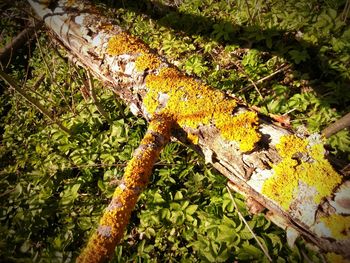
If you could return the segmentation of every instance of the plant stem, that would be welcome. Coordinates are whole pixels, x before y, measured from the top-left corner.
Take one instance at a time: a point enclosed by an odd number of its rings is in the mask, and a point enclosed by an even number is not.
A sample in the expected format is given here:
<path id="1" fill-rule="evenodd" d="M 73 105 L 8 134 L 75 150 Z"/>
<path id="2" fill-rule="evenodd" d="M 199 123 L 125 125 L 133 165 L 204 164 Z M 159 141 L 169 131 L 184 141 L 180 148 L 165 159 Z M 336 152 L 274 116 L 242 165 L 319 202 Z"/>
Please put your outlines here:
<path id="1" fill-rule="evenodd" d="M 60 128 L 62 130 L 66 133 L 70 135 L 71 135 L 71 131 L 67 128 L 59 121 L 46 110 L 44 106 L 39 103 L 36 99 L 27 94 L 25 90 L 20 87 L 19 86 L 13 78 L 4 72 L 0 70 L 0 77 L 18 93 L 23 97 L 31 104 L 36 107 L 39 111 L 53 122 L 57 124 Z"/>
<path id="2" fill-rule="evenodd" d="M 55 86 L 56 86 L 58 91 L 60 94 L 62 98 L 70 109 L 72 113 L 73 112 L 75 111 L 71 108 L 71 106 L 67 100 L 60 87 L 60 85 L 57 85 L 57 83 L 55 81 L 54 74 L 53 76 L 52 69 L 50 69 L 49 65 L 44 55 L 40 41 L 38 36 L 36 32 L 35 31 L 35 35 L 37 40 L 37 45 L 42 59 L 47 70 L 48 75 L 49 74 L 51 81 L 52 84 L 56 84 Z"/>
<path id="3" fill-rule="evenodd" d="M 268 258 L 269 262 L 272 262 L 272 259 L 268 253 L 268 251 L 266 249 L 259 240 L 256 236 L 254 232 L 252 230 L 243 216 L 239 210 L 237 205 L 228 186 L 226 186 L 227 190 L 235 208 L 239 216 L 246 226 L 251 233 L 258 244 L 259 246 L 262 250 L 266 257 Z"/>
<path id="4" fill-rule="evenodd" d="M 35 25 L 31 24 L 30 24 L 15 37 L 4 47 L 0 50 L 0 64 L 1 64 L 3 68 L 5 68 L 10 64 L 12 55 L 14 54 L 16 50 L 26 43 L 26 42 L 32 38 L 32 36 L 33 32 L 43 24 L 41 21 L 40 23 Z"/>
<path id="5" fill-rule="evenodd" d="M 96 107 L 99 112 L 108 122 L 111 126 L 113 124 L 112 120 L 109 118 L 108 113 L 104 110 L 97 97 L 94 90 L 93 78 L 91 73 L 89 72 L 91 71 L 87 71 L 88 77 L 89 89 L 91 97 Z"/>
<path id="6" fill-rule="evenodd" d="M 255 85 L 253 85 L 253 83 L 245 87 L 244 87 L 237 92 L 243 92 L 255 86 L 256 85 L 263 83 L 264 81 L 269 80 L 273 77 L 279 73 L 284 71 L 290 68 L 291 66 L 292 65 L 287 65 L 275 71 L 269 75 L 264 77 L 260 79 L 254 83 Z"/>

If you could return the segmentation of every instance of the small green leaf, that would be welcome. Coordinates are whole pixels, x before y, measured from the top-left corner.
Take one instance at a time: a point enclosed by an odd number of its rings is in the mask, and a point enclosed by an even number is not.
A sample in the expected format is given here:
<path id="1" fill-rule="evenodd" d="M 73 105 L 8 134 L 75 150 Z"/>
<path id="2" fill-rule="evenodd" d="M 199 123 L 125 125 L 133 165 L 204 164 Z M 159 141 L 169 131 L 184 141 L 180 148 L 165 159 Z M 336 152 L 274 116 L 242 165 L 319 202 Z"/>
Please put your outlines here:
<path id="1" fill-rule="evenodd" d="M 240 231 L 239 230 L 238 234 L 241 238 L 241 239 L 245 240 L 249 240 L 253 238 L 253 236 L 251 232 L 250 231 L 247 226 L 243 226 L 245 227 Z"/>
<path id="2" fill-rule="evenodd" d="M 73 203 L 74 201 L 78 196 L 78 191 L 81 185 L 79 184 L 75 184 L 75 185 L 67 187 L 61 194 L 61 204 L 63 205 L 67 205 Z"/>
<path id="3" fill-rule="evenodd" d="M 185 212 L 186 210 L 186 214 L 191 215 L 195 213 L 198 208 L 198 205 L 190 205 L 186 208 Z"/>
<path id="4" fill-rule="evenodd" d="M 20 250 L 23 254 L 24 253 L 29 252 L 27 251 L 31 248 L 31 244 L 30 240 L 27 240 L 21 245 Z"/>
<path id="5" fill-rule="evenodd" d="M 181 191 L 177 191 L 174 197 L 174 200 L 178 201 L 176 200 L 182 200 L 183 198 L 183 193 L 182 195 Z"/>

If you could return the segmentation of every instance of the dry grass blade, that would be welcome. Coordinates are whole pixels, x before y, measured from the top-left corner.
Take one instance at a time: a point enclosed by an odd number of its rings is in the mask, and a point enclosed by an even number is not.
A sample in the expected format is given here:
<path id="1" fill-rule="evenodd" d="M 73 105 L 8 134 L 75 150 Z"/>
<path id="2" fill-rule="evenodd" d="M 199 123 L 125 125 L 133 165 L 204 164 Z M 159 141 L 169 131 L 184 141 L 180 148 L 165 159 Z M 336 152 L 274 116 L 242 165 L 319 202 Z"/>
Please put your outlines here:
<path id="1" fill-rule="evenodd" d="M 237 212 L 240 218 L 244 223 L 247 227 L 248 229 L 251 233 L 261 249 L 270 262 L 272 262 L 272 259 L 269 254 L 265 247 L 264 247 L 255 234 L 248 224 L 247 222 L 239 210 L 237 205 L 233 197 L 229 187 L 226 184 L 226 188 L 232 201 Z"/>

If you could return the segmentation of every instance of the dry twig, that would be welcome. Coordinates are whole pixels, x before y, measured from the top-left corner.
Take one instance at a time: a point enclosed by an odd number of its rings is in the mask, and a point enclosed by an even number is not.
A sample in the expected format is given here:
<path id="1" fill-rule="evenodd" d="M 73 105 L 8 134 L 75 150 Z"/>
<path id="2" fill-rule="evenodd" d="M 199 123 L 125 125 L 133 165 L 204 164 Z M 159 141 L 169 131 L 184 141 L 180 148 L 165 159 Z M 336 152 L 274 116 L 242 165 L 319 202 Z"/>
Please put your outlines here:
<path id="1" fill-rule="evenodd" d="M 227 190 L 235 208 L 240 218 L 244 223 L 247 227 L 248 229 L 251 233 L 261 249 L 270 262 L 272 262 L 272 259 L 269 254 L 265 247 L 264 247 L 255 234 L 252 230 L 243 216 L 239 210 L 237 205 L 233 197 L 229 187 L 227 186 L 226 185 Z"/>
<path id="2" fill-rule="evenodd" d="M 41 113 L 59 126 L 61 130 L 62 130 L 68 134 L 71 134 L 71 131 L 67 128 L 58 120 L 47 110 L 46 110 L 44 106 L 34 98 L 27 94 L 25 90 L 19 86 L 13 78 L 4 72 L 0 70 L 0 77 L 18 93 L 23 97 L 32 105 L 36 107 Z"/>

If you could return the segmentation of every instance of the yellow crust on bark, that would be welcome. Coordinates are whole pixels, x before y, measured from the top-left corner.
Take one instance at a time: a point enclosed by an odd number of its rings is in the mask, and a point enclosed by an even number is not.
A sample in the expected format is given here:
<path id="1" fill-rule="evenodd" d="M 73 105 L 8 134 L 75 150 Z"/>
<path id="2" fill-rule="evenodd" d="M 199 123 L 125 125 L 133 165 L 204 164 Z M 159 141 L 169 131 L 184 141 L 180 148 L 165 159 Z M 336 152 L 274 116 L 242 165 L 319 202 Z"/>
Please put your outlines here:
<path id="1" fill-rule="evenodd" d="M 258 126 L 258 117 L 256 113 L 251 111 L 247 111 L 233 116 L 233 112 L 237 105 L 236 101 L 225 97 L 223 93 L 217 90 L 214 90 L 202 83 L 181 73 L 177 70 L 173 68 L 165 68 L 160 71 L 158 75 L 152 74 L 148 75 L 146 79 L 146 86 L 148 90 L 143 102 L 147 110 L 151 115 L 157 113 L 166 114 L 172 117 L 181 126 L 197 129 L 201 125 L 205 125 L 214 124 L 220 131 L 223 138 L 230 141 L 235 141 L 239 144 L 240 150 L 245 152 L 253 150 L 254 146 L 260 139 L 260 135 L 257 130 Z M 159 101 L 159 96 L 166 93 L 167 99 L 164 107 Z M 188 136 L 190 140 L 196 141 L 192 134 Z"/>
<path id="2" fill-rule="evenodd" d="M 135 152 L 133 157 L 128 164 L 124 172 L 123 183 L 116 188 L 111 202 L 105 211 L 100 221 L 97 229 L 90 238 L 87 245 L 78 258 L 77 262 L 91 263 L 104 262 L 113 254 L 115 247 L 123 237 L 124 230 L 129 221 L 131 213 L 134 208 L 141 191 L 145 188 L 151 174 L 154 163 L 158 157 L 162 148 L 169 141 L 172 124 L 170 117 L 162 118 L 151 121 L 148 130 L 139 147 Z"/>
<path id="3" fill-rule="evenodd" d="M 107 52 L 110 55 L 114 55 L 133 54 L 131 55 L 139 54 L 135 62 L 135 66 L 138 71 L 143 71 L 147 69 L 152 70 L 158 68 L 161 63 L 157 56 L 152 53 L 148 51 L 148 49 L 144 43 L 140 40 L 127 33 L 123 32 L 115 36 L 111 37 L 108 43 Z"/>
<path id="4" fill-rule="evenodd" d="M 274 175 L 265 181 L 261 192 L 278 203 L 286 210 L 288 210 L 293 200 L 298 193 L 298 185 L 300 181 L 316 189 L 317 193 L 314 198 L 314 203 L 319 204 L 323 198 L 331 195 L 333 190 L 341 181 L 342 177 L 336 172 L 328 161 L 324 157 L 324 151 L 322 143 L 311 145 L 307 139 L 298 138 L 295 134 L 281 137 L 280 141 L 276 146 L 277 151 L 282 158 L 281 162 L 273 166 L 274 171 Z M 298 154 L 303 157 L 298 158 Z M 299 162 L 295 160 L 299 158 Z"/>

